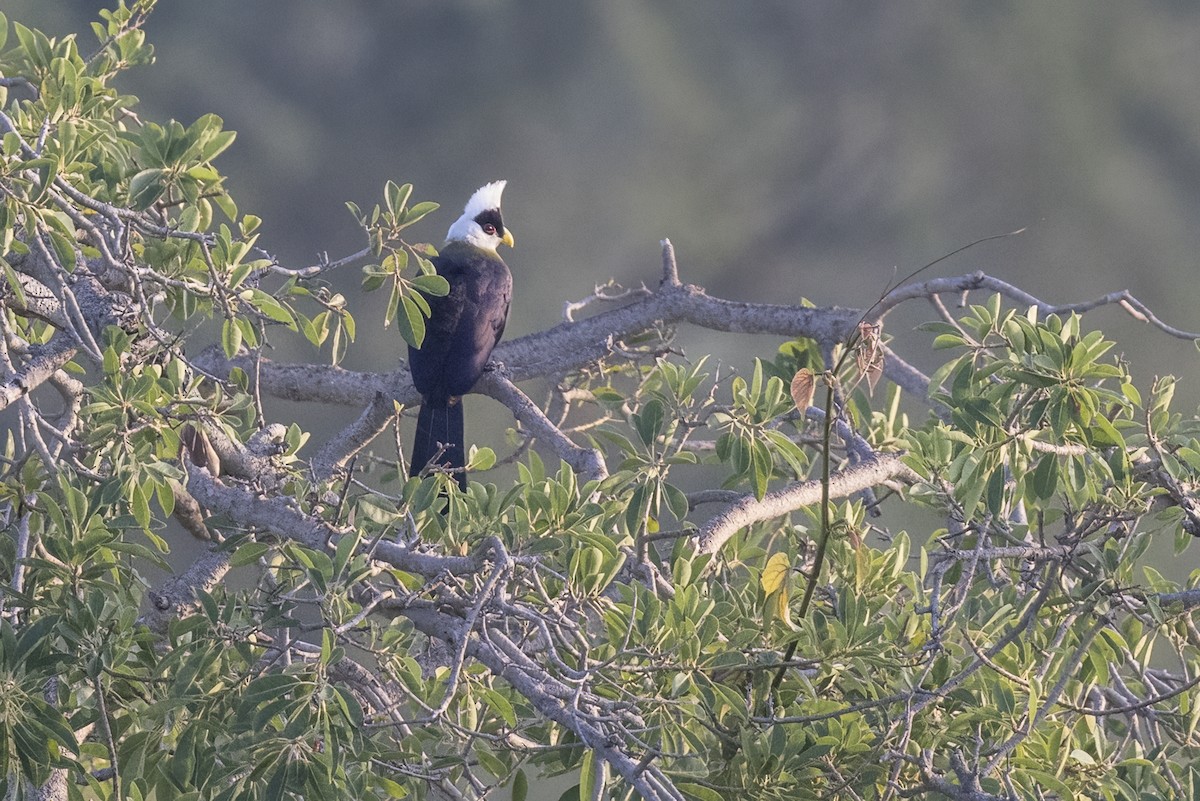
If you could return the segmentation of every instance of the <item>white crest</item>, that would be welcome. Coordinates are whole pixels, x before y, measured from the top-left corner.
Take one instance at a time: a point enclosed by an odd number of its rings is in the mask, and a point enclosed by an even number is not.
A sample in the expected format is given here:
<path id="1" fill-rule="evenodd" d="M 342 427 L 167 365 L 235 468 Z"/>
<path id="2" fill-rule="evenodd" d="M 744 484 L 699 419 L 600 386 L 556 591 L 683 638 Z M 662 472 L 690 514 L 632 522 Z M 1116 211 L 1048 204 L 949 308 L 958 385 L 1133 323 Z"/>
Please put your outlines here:
<path id="1" fill-rule="evenodd" d="M 481 213 L 488 210 L 500 210 L 502 193 L 506 185 L 506 180 L 500 180 L 485 185 L 477 190 L 468 201 L 464 209 L 464 216 L 473 219 Z"/>

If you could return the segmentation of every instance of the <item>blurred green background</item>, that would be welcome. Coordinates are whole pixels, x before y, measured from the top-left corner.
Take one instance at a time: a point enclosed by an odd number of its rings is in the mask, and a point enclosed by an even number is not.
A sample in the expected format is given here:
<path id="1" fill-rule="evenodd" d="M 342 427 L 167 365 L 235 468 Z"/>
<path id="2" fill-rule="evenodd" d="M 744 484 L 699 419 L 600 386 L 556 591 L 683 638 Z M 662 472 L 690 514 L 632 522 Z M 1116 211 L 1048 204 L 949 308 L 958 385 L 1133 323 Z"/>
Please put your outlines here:
<path id="1" fill-rule="evenodd" d="M 931 277 L 983 269 L 1052 302 L 1080 300 L 1127 287 L 1175 326 L 1196 329 L 1196 266 L 1200 225 L 1200 6 L 1185 2 L 1106 4 L 1087 2 L 844 3 L 590 0 L 416 0 L 412 2 L 281 0 L 164 1 L 145 26 L 159 63 L 127 74 L 120 85 L 143 99 L 142 118 L 183 120 L 214 111 L 240 136 L 219 163 L 241 208 L 265 218 L 263 244 L 290 264 L 312 263 L 321 251 L 337 257 L 359 248 L 358 230 L 342 202 L 375 203 L 387 178 L 415 183 L 415 198 L 444 204 L 417 234 L 438 244 L 471 190 L 488 180 L 508 178 L 505 217 L 517 235 L 517 249 L 506 257 L 517 278 L 510 337 L 557 322 L 564 301 L 578 299 L 611 275 L 625 283 L 656 282 L 661 237 L 675 241 L 685 278 L 727 298 L 868 306 L 891 279 L 976 238 L 1028 226 L 1022 236 L 986 244 L 935 268 Z M 1111 310 L 1092 317 L 1134 362 L 1136 376 L 1195 373 L 1197 352 Z M 99 0 L 2 0 L 3 11 L 52 35 L 79 31 L 86 50 Z M 382 298 L 371 296 L 359 316 L 360 341 L 347 364 L 380 367 L 399 356 L 398 335 L 380 333 Z M 910 328 L 933 313 L 923 305 L 890 319 L 888 329 L 915 351 L 929 340 Z M 728 347 L 728 337 L 700 334 L 686 340 L 691 355 Z M 357 268 L 334 278 L 361 305 Z M 1189 409 L 1199 385 L 1187 377 Z"/>

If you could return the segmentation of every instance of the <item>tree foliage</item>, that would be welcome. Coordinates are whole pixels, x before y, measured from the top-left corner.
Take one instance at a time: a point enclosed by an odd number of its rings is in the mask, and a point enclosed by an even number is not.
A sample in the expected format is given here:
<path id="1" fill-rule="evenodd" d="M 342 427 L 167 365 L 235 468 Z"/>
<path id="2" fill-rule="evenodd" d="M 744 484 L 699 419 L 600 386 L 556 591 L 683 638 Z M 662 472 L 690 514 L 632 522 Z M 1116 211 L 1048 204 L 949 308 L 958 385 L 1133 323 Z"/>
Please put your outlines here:
<path id="1" fill-rule="evenodd" d="M 351 210 L 365 237 L 362 252 L 294 269 L 258 244 L 259 219 L 239 211 L 213 161 L 235 140 L 214 115 L 187 124 L 141 120 L 112 83 L 121 70 L 152 60 L 141 29 L 152 1 L 105 12 L 91 50 L 0 18 L 0 267 L 4 269 L 0 400 L 10 423 L 0 474 L 6 536 L 0 544 L 0 781 L 6 798 L 216 799 L 482 797 L 502 785 L 516 798 L 536 798 L 543 776 L 571 776 L 566 798 L 893 798 L 936 793 L 952 798 L 1134 798 L 1198 793 L 1199 593 L 1162 576 L 1147 553 L 1186 552 L 1199 531 L 1197 416 L 1174 411 L 1170 378 L 1139 388 L 1101 333 L 1087 328 L 1078 308 L 1055 308 L 984 274 L 899 284 L 866 311 L 727 302 L 681 282 L 670 243 L 656 291 L 600 287 L 556 328 L 505 344 L 477 389 L 512 410 L 513 428 L 478 439 L 466 493 L 444 474 L 408 480 L 398 429 L 415 394 L 404 369 L 359 374 L 337 366 L 357 333 L 350 300 L 329 282 L 362 263 L 365 289 L 389 288 L 386 319 L 417 344 L 431 295 L 446 289 L 408 229 L 436 207 L 389 180 L 381 207 Z M 890 309 L 913 298 L 931 299 L 940 315 L 927 329 L 946 362 L 927 378 L 890 349 L 880 327 Z M 680 355 L 679 325 L 770 335 L 761 359 L 731 367 Z M 266 417 L 264 397 L 362 409 L 343 431 L 311 431 Z M 324 359 L 315 365 L 272 362 L 267 347 L 291 339 L 307 341 Z M 192 561 L 171 552 L 189 534 L 211 543 Z M 978 299 L 953 316 L 939 298 L 973 290 Z M 1123 293 L 1106 298 L 1180 336 Z M 538 380 L 547 400 L 536 404 L 513 383 Z"/>

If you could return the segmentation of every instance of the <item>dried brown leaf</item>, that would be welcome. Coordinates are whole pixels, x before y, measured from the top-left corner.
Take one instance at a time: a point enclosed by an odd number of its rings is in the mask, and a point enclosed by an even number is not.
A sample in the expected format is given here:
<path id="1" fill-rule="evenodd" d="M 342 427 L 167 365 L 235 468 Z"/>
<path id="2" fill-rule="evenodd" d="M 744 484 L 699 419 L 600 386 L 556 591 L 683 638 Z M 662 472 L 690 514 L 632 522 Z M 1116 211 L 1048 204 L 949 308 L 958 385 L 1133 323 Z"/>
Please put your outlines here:
<path id="1" fill-rule="evenodd" d="M 794 401 L 799 412 L 803 415 L 812 403 L 815 389 L 815 377 L 813 371 L 807 368 L 801 368 L 793 377 L 790 388 L 791 397 Z"/>
<path id="2" fill-rule="evenodd" d="M 869 393 L 872 394 L 882 375 L 884 364 L 884 356 L 880 341 L 882 325 L 864 322 L 860 323 L 858 331 L 859 337 L 856 355 L 856 361 L 859 372 L 867 382 Z"/>
<path id="3" fill-rule="evenodd" d="M 206 468 L 213 477 L 218 477 L 220 473 L 220 464 L 218 456 L 207 435 L 204 431 L 190 424 L 186 424 L 181 431 L 181 438 L 182 448 L 192 463 L 198 466 Z"/>

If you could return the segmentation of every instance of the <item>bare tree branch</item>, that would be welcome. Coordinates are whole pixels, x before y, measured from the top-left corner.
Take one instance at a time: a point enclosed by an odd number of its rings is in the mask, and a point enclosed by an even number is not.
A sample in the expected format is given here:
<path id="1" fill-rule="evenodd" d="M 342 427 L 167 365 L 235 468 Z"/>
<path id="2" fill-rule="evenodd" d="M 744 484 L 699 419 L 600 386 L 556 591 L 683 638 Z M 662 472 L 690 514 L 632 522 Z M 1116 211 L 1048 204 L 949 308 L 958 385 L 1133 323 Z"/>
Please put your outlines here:
<path id="1" fill-rule="evenodd" d="M 375 397 L 363 411 L 359 418 L 324 445 L 312 462 L 313 475 L 319 482 L 328 479 L 364 448 L 396 418 L 395 402 L 382 393 L 377 393 Z"/>
<path id="2" fill-rule="evenodd" d="M 1150 309 L 1127 290 L 1113 292 L 1089 301 L 1064 304 L 1050 304 L 1008 283 L 979 271 L 967 275 L 950 278 L 940 278 L 901 286 L 887 294 L 877 309 L 877 315 L 882 318 L 888 311 L 905 302 L 917 298 L 928 298 L 944 293 L 960 293 L 979 290 L 996 292 L 1022 305 L 1036 307 L 1041 315 L 1078 313 L 1082 314 L 1106 305 L 1118 305 L 1136 320 L 1150 324 L 1172 337 L 1190 340 L 1200 339 L 1200 333 L 1189 332 L 1169 325 L 1160 320 Z"/>
<path id="3" fill-rule="evenodd" d="M 608 476 L 608 470 L 601 453 L 594 449 L 583 448 L 576 445 L 555 426 L 536 405 L 509 380 L 495 371 L 485 372 L 475 389 L 501 402 L 536 436 L 586 480 L 602 480 Z"/>
<path id="4" fill-rule="evenodd" d="M 767 493 L 761 500 L 747 494 L 708 520 L 695 535 L 694 546 L 697 553 L 708 554 L 717 552 L 729 538 L 742 529 L 754 523 L 780 516 L 821 501 L 821 480 L 809 480 Z M 872 459 L 858 463 L 832 475 L 830 485 L 830 498 L 844 497 L 874 486 L 894 477 L 904 476 L 916 481 L 916 476 L 902 461 L 903 454 L 880 454 Z"/>
<path id="5" fill-rule="evenodd" d="M 70 337 L 63 332 L 55 335 L 47 345 L 20 367 L 17 372 L 6 375 L 0 385 L 0 409 L 6 408 L 14 402 L 27 395 L 39 386 L 54 377 L 61 367 L 71 360 L 77 352 L 77 347 Z"/>

